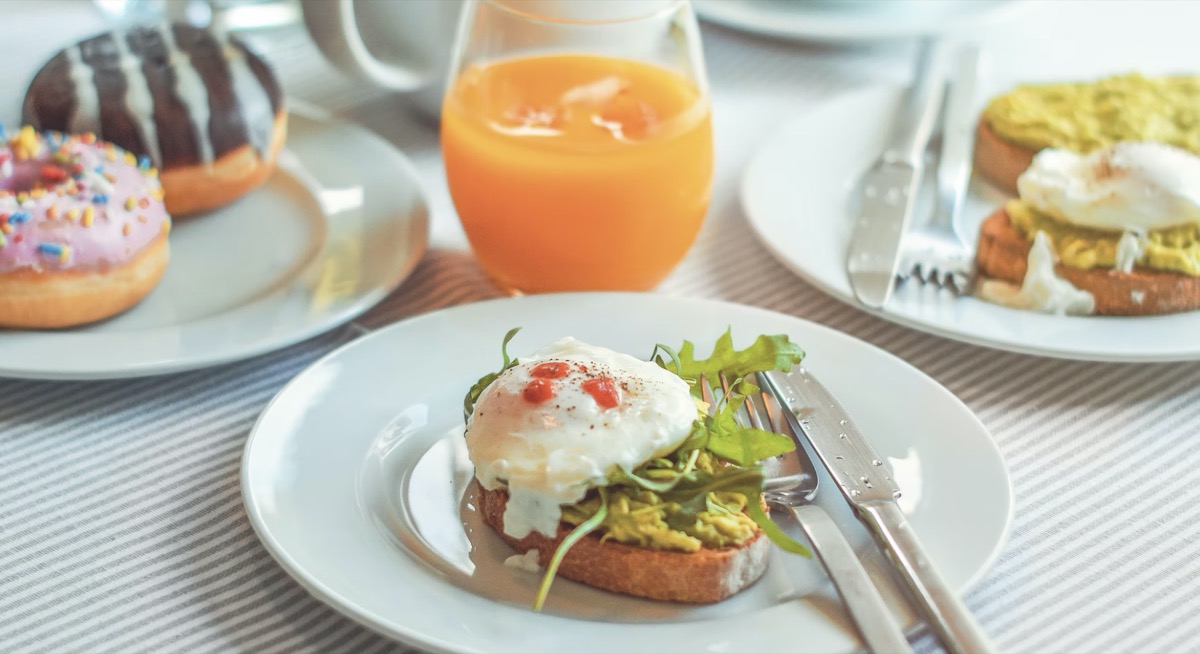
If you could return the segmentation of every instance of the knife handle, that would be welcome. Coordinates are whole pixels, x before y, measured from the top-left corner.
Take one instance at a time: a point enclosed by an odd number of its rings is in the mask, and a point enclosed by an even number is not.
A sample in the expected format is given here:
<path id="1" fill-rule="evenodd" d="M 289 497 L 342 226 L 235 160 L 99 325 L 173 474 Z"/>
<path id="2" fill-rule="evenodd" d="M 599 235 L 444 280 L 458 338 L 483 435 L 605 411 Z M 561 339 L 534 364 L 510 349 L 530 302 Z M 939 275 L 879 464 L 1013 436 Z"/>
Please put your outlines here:
<path id="1" fill-rule="evenodd" d="M 957 654 L 982 654 L 994 652 L 994 648 L 986 635 L 955 591 L 949 587 L 933 566 L 903 513 L 895 502 L 869 502 L 856 506 L 860 514 L 899 569 L 919 608 L 948 651 Z"/>
<path id="2" fill-rule="evenodd" d="M 932 38 L 926 38 L 918 45 L 918 56 L 913 81 L 906 94 L 904 102 L 890 137 L 881 156 L 882 160 L 889 163 L 905 162 L 919 169 L 924 165 L 924 154 L 941 108 L 945 90 L 946 71 L 942 51 L 944 46 Z"/>

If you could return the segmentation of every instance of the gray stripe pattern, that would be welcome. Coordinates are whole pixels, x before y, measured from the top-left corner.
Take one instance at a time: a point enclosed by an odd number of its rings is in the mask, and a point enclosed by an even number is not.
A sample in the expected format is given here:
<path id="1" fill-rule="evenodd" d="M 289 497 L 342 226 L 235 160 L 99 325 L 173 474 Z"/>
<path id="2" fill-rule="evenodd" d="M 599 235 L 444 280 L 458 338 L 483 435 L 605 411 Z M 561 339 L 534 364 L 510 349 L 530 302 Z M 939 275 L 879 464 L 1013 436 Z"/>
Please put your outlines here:
<path id="1" fill-rule="evenodd" d="M 803 317 L 880 346 L 930 374 L 972 408 L 992 432 L 1011 472 L 1016 494 L 1016 520 L 1001 558 L 966 599 L 1002 652 L 1200 651 L 1200 531 L 1200 432 L 1200 367 L 1193 363 L 1141 365 L 1062 362 L 951 342 L 891 324 L 830 298 L 793 275 L 768 255 L 749 230 L 737 199 L 737 174 L 758 143 L 721 139 L 734 129 L 722 116 L 763 116 L 762 139 L 783 114 L 765 107 L 784 88 L 795 103 L 814 102 L 832 93 L 896 77 L 903 58 L 869 48 L 832 53 L 706 26 L 705 42 L 716 107 L 719 170 L 710 218 L 688 258 L 657 291 L 666 295 L 728 299 Z M 273 395 L 306 365 L 362 333 L 421 313 L 501 296 L 467 252 L 442 245 L 435 227 L 433 247 L 403 286 L 356 323 L 271 355 L 207 370 L 142 380 L 60 383 L 0 380 L 0 652 L 392 652 L 409 650 L 358 625 L 317 601 L 275 564 L 248 526 L 238 484 L 241 451 L 254 420 Z M 270 56 L 291 95 L 318 100 L 402 144 L 429 186 L 435 225 L 453 225 L 454 214 L 445 190 L 435 131 L 421 117 L 399 115 L 394 98 L 334 75 L 299 30 L 284 30 L 250 43 Z M 0 76 L 0 97 L 20 97 L 27 77 Z M 941 651 L 928 635 L 915 644 L 922 654 Z M 719 94 L 735 82 L 740 94 L 735 101 Z"/>

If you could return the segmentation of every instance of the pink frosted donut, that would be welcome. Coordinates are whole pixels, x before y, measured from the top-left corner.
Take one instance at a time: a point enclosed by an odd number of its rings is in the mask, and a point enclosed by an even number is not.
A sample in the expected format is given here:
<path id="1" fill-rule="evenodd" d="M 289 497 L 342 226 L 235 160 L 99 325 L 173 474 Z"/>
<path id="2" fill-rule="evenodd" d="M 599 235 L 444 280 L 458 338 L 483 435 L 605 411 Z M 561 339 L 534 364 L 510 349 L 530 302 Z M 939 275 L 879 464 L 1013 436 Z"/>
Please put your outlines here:
<path id="1" fill-rule="evenodd" d="M 26 126 L 0 149 L 0 327 L 53 328 L 82 324 L 110 317 L 135 305 L 156 287 L 170 258 L 167 237 L 172 224 L 163 204 L 163 194 L 156 170 L 124 150 L 87 134 L 72 137 L 49 131 L 43 136 Z"/>

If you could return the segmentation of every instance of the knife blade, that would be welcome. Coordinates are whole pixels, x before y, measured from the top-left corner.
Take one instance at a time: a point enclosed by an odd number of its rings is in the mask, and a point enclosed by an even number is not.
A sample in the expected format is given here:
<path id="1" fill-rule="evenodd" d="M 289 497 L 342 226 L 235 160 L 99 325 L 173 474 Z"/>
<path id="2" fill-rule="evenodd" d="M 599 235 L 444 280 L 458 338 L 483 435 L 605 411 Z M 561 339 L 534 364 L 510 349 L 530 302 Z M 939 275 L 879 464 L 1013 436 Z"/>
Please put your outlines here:
<path id="1" fill-rule="evenodd" d="M 856 296 L 863 304 L 876 309 L 882 308 L 890 296 L 895 282 L 902 238 L 914 212 L 919 188 L 925 171 L 924 152 L 929 142 L 945 91 L 945 69 L 940 45 L 928 39 L 921 43 L 914 82 L 909 90 L 885 148 L 877 162 L 864 174 L 857 187 L 858 208 L 847 260 L 847 272 Z"/>
<path id="2" fill-rule="evenodd" d="M 948 651 L 958 654 L 977 654 L 994 651 L 988 638 L 956 593 L 948 586 L 932 563 L 896 501 L 901 492 L 883 460 L 834 395 L 803 367 L 796 367 L 786 373 L 775 371 L 760 375 L 766 387 L 788 410 L 784 412 L 793 428 L 804 435 L 859 518 L 865 523 L 906 583 L 917 605 Z"/>

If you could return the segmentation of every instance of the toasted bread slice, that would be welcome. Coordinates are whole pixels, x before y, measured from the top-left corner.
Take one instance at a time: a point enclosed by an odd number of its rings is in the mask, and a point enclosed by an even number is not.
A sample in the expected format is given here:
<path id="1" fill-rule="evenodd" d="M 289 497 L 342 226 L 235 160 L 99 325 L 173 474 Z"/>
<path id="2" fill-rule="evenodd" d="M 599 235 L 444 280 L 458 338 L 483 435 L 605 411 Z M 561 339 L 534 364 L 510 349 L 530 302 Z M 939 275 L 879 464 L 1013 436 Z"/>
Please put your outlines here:
<path id="1" fill-rule="evenodd" d="M 1127 316 L 1160 314 L 1200 309 L 1200 278 L 1173 272 L 1137 267 L 1127 274 L 1111 268 L 1081 269 L 1057 263 L 1055 268 L 1056 273 L 1080 289 L 1091 293 L 1095 300 L 1095 313 L 1103 315 L 1118 315 Z M 1021 285 L 1026 273 L 1028 252 L 1033 243 L 1013 226 L 1004 208 L 1000 208 L 985 220 L 981 227 L 977 254 L 980 275 Z"/>
<path id="2" fill-rule="evenodd" d="M 977 126 L 974 156 L 975 170 L 998 187 L 1015 195 L 1017 191 L 1017 179 L 1031 164 L 1033 157 L 1037 154 L 1037 150 L 1003 140 L 988 124 L 982 117 Z"/>
<path id="3" fill-rule="evenodd" d="M 648 549 L 614 541 L 603 541 L 595 534 L 588 535 L 569 549 L 557 571 L 560 576 L 611 591 L 652 599 L 690 603 L 710 603 L 722 600 L 744 589 L 760 578 L 766 569 L 771 549 L 769 539 L 760 531 L 740 546 L 715 549 L 704 548 L 694 553 Z M 503 517 L 509 494 L 503 490 L 487 490 L 477 486 L 479 505 L 485 521 L 512 547 L 522 553 L 535 549 L 539 552 L 539 564 L 546 566 L 558 545 L 572 528 L 562 523 L 554 539 L 535 532 L 518 540 L 503 532 Z"/>

